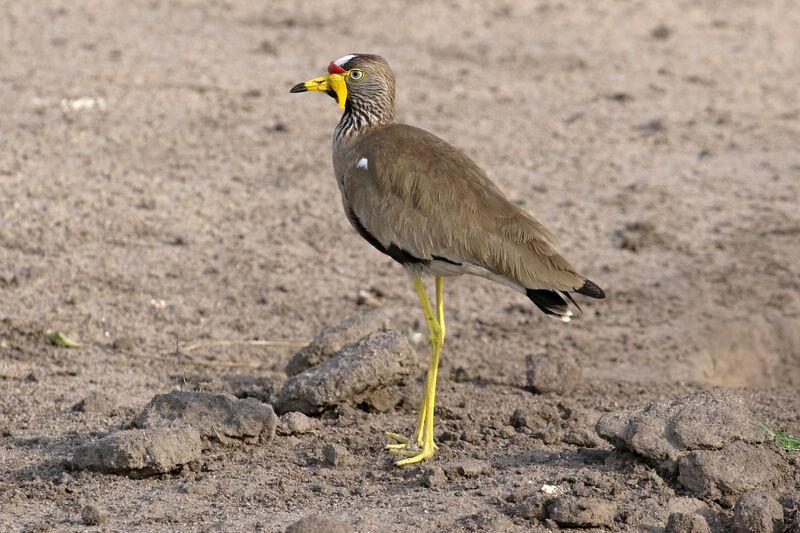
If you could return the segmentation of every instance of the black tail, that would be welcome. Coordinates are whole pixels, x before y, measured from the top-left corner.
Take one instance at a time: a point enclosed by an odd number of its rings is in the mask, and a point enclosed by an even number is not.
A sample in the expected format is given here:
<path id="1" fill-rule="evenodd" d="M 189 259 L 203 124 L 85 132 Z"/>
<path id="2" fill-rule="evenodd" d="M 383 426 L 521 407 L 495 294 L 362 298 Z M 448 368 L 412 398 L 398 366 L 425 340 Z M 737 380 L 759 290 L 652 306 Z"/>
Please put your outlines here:
<path id="1" fill-rule="evenodd" d="M 536 306 L 546 314 L 559 318 L 565 322 L 569 321 L 573 313 L 569 309 L 569 305 L 564 297 L 580 311 L 580 307 L 573 299 L 568 292 L 543 289 L 526 289 L 526 294 Z M 605 294 L 601 288 L 589 280 L 585 280 L 584 284 L 573 292 L 594 298 L 601 299 L 605 298 Z"/>
<path id="2" fill-rule="evenodd" d="M 604 291 L 597 285 L 593 282 L 587 279 L 581 287 L 574 291 L 583 295 L 598 299 L 604 299 L 605 295 Z"/>

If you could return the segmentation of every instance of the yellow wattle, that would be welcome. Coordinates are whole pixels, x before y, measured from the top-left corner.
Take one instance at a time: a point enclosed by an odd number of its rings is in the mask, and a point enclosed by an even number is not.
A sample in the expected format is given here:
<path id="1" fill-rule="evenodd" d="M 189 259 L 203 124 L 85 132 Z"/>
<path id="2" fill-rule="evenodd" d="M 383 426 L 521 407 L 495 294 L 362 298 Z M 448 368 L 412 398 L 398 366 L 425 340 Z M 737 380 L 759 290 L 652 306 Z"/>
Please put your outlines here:
<path id="1" fill-rule="evenodd" d="M 339 104 L 340 108 L 344 108 L 347 97 L 347 86 L 343 74 L 329 74 L 329 81 L 330 85 L 337 94 L 337 103 Z"/>

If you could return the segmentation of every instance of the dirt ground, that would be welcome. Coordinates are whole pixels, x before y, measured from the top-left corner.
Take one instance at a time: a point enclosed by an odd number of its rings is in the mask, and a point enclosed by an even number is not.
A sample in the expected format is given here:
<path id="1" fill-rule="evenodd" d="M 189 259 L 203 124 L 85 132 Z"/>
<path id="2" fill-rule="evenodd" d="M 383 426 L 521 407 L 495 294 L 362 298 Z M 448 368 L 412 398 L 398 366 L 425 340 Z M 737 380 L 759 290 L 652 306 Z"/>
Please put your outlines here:
<path id="1" fill-rule="evenodd" d="M 619 505 L 611 530 L 664 531 L 671 499 L 685 494 L 674 482 L 605 443 L 570 443 L 561 438 L 571 427 L 589 428 L 605 413 L 716 386 L 736 389 L 759 422 L 800 433 L 800 39 L 800 9 L 795 1 L 561 2 L 312 2 L 89 1 L 1 2 L 0 14 L 0 531 L 277 531 L 311 513 L 333 516 L 356 531 L 525 531 L 556 526 L 508 514 L 513 495 L 545 485 L 588 488 Z M 415 419 L 414 399 L 384 413 L 347 406 L 329 415 L 309 434 L 277 437 L 266 445 L 237 444 L 205 451 L 201 467 L 144 479 L 74 470 L 70 464 L 76 446 L 127 426 L 152 396 L 175 389 L 220 391 L 268 399 L 286 378 L 283 368 L 295 350 L 325 327 L 367 309 L 358 293 L 369 292 L 394 329 L 410 337 L 426 326 L 404 270 L 361 240 L 343 215 L 330 160 L 330 140 L 340 109 L 320 94 L 289 95 L 290 86 L 323 73 L 329 61 L 351 52 L 380 53 L 391 62 L 398 80 L 398 120 L 430 130 L 468 152 L 516 203 L 531 211 L 560 237 L 559 251 L 608 293 L 607 301 L 580 301 L 585 314 L 568 325 L 547 319 L 522 295 L 475 277 L 445 281 L 447 332 L 437 397 L 438 453 L 428 465 L 443 465 L 448 481 L 428 486 L 425 467 L 396 468 L 383 448 L 383 430 L 410 433 Z M 584 378 L 572 395 L 538 395 L 526 386 L 525 355 L 543 353 L 580 360 Z M 517 431 L 510 422 L 513 412 L 535 405 L 558 414 L 559 422 L 534 431 Z M 469 459 L 485 460 L 492 469 L 474 477 L 449 475 L 448 466 Z M 326 443 L 343 444 L 353 457 L 346 466 L 327 466 L 321 450 Z M 418 344 L 419 376 L 401 387 L 400 395 L 418 398 L 428 353 Z M 45 328 L 63 332 L 84 345 L 73 349 L 51 345 L 41 336 Z M 105 526 L 88 527 L 80 515 L 89 503 L 109 513 Z M 733 510 L 711 504 L 713 531 L 725 531 Z M 102 400 L 89 410 L 73 411 L 73 405 L 93 394 Z M 282 341 L 283 345 L 219 344 L 247 340 Z"/>

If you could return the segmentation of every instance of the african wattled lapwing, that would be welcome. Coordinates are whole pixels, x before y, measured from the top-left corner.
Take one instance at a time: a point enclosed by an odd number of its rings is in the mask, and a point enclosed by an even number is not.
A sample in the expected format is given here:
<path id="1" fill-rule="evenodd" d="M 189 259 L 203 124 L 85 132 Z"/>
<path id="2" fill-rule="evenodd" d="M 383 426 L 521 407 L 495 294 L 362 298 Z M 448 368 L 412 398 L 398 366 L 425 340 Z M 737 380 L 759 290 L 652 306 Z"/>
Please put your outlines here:
<path id="1" fill-rule="evenodd" d="M 568 323 L 573 313 L 570 307 L 578 308 L 569 293 L 573 292 L 600 299 L 606 297 L 602 289 L 579 273 L 550 246 L 555 237 L 539 221 L 509 201 L 502 192 L 468 156 L 436 136 L 412 126 L 395 123 L 395 77 L 387 61 L 378 55 L 350 54 L 328 64 L 328 74 L 294 86 L 290 92 L 325 91 L 345 110 L 333 134 L 333 165 L 346 215 L 355 230 L 373 246 L 404 266 L 412 280 L 424 312 L 428 328 L 431 353 L 416 429 L 411 439 L 387 431 L 386 435 L 395 441 L 386 447 L 407 457 L 396 464 L 401 465 L 415 463 L 432 456 L 436 447 L 433 437 L 433 413 L 439 355 L 445 335 L 441 277 L 468 274 L 480 276 L 512 288 L 526 295 L 543 312 Z M 422 273 L 435 276 L 436 309 L 429 303 L 421 279 Z"/>

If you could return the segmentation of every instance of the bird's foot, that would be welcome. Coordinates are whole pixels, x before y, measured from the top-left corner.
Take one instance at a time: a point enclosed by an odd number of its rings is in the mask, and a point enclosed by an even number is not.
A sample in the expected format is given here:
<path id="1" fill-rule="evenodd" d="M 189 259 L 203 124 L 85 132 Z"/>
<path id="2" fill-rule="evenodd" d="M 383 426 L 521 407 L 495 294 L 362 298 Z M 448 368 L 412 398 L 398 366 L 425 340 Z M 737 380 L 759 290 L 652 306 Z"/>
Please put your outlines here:
<path id="1" fill-rule="evenodd" d="M 396 450 L 407 458 L 396 462 L 396 466 L 402 466 L 417 463 L 425 459 L 432 457 L 437 449 L 436 445 L 431 442 L 424 444 L 421 450 L 400 449 L 402 450 Z"/>
<path id="2" fill-rule="evenodd" d="M 399 434 L 386 431 L 384 435 L 389 438 L 394 440 L 396 443 L 389 443 L 385 445 L 385 449 L 396 452 L 399 450 L 418 450 L 422 448 L 424 444 L 422 438 L 418 438 L 414 440 Z M 433 446 L 434 450 L 438 450 L 438 446 L 434 443 Z"/>
<path id="3" fill-rule="evenodd" d="M 388 444 L 384 447 L 392 453 L 398 453 L 407 457 L 395 463 L 399 466 L 416 463 L 433 456 L 438 447 L 431 438 L 429 442 L 423 442 L 423 439 L 410 439 L 402 435 L 385 431 L 384 435 L 396 442 Z"/>
<path id="4" fill-rule="evenodd" d="M 414 444 L 412 440 L 402 435 L 390 432 L 386 431 L 388 432 L 384 432 L 385 436 L 395 441 L 394 443 L 389 443 L 385 445 L 385 449 L 392 451 L 394 453 L 399 453 L 400 450 L 406 449 Z M 423 445 L 422 444 L 421 438 L 417 444 L 419 446 Z M 411 442 L 411 445 L 408 443 Z"/>

